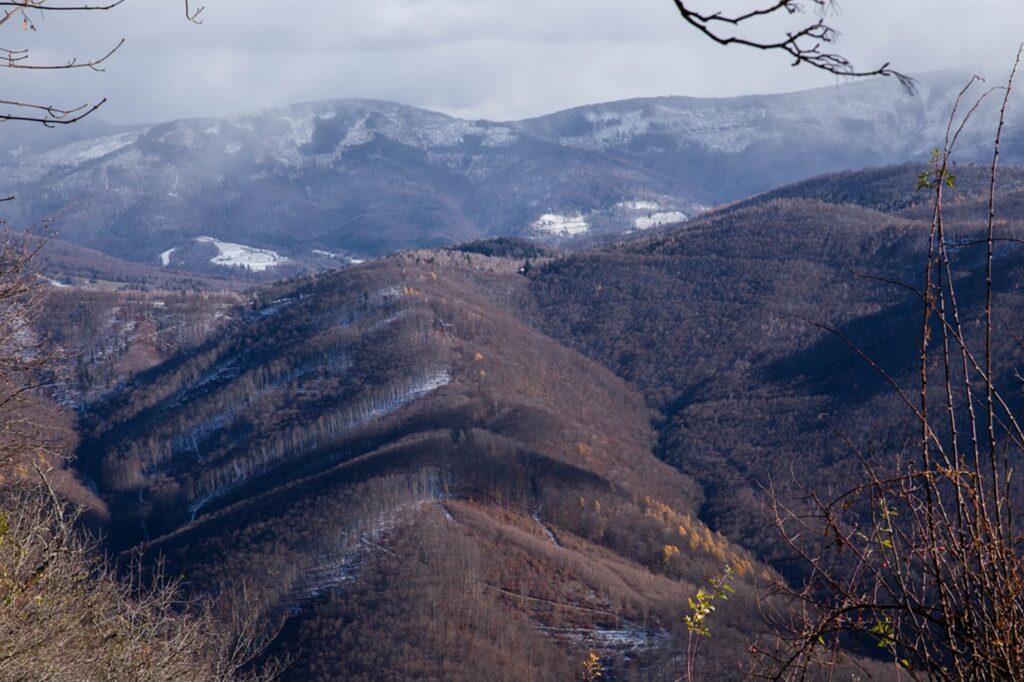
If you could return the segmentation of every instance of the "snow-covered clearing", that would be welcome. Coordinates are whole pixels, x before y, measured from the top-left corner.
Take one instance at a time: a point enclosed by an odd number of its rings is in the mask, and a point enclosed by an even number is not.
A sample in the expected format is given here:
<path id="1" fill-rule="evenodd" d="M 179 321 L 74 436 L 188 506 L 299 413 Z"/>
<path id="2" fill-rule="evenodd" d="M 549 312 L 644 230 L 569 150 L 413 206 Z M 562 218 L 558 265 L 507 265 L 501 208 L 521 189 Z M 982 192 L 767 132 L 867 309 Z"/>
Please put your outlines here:
<path id="1" fill-rule="evenodd" d="M 533 229 L 540 232 L 563 236 L 573 236 L 585 233 L 589 230 L 589 226 L 581 214 L 571 216 L 553 213 L 549 213 L 541 216 L 532 224 Z"/>
<path id="2" fill-rule="evenodd" d="M 261 272 L 285 263 L 287 259 L 271 250 L 257 248 L 235 243 L 224 242 L 212 237 L 204 236 L 196 238 L 196 242 L 212 244 L 217 248 L 218 254 L 209 261 L 217 265 L 242 267 L 255 272 Z"/>

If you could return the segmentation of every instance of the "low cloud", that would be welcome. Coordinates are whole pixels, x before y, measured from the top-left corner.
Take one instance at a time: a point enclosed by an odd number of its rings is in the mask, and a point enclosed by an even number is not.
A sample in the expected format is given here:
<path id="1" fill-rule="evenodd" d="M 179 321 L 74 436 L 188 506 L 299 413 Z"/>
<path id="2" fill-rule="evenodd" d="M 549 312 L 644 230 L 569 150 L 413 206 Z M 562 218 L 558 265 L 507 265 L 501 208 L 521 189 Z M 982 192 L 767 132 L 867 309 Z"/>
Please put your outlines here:
<path id="1" fill-rule="evenodd" d="M 490 0 L 307 0 L 285 3 L 268 0 L 208 0 L 202 27 L 186 23 L 178 0 L 130 0 L 111 12 L 70 16 L 65 13 L 47 15 L 34 33 L 7 30 L 8 47 L 36 47 L 36 57 L 57 61 L 100 54 L 122 37 L 128 41 L 103 73 L 7 73 L 5 97 L 69 105 L 110 97 L 101 117 L 118 122 L 154 121 L 180 117 L 229 115 L 299 101 L 359 96 L 390 99 L 470 117 L 517 119 L 584 103 L 640 96 L 675 94 L 713 96 L 774 92 L 835 84 L 837 78 L 805 68 L 791 68 L 784 56 L 712 45 L 679 20 L 670 0 L 523 0 L 513 3 Z M 976 0 L 967 12 L 960 0 L 848 0 L 843 13 L 831 19 L 843 31 L 838 49 L 865 68 L 887 63 L 909 72 L 956 68 L 991 74 L 1008 70 L 1024 23 L 1024 7 L 1016 0 Z"/>

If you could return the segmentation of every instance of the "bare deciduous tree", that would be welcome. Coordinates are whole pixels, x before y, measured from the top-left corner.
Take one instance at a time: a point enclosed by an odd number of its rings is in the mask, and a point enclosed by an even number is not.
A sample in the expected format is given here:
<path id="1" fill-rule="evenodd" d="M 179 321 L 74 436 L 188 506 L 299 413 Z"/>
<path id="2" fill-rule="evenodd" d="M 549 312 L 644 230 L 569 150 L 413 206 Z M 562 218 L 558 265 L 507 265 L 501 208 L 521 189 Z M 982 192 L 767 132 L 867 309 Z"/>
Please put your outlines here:
<path id="1" fill-rule="evenodd" d="M 29 464 L 33 461 L 50 461 L 60 442 L 61 430 L 54 424 L 45 410 L 40 411 L 35 392 L 47 384 L 54 357 L 44 349 L 30 323 L 39 314 L 43 294 L 30 264 L 44 241 L 30 234 L 16 235 L 0 226 L 0 483 L 18 478 L 24 480 L 29 477 Z"/>
<path id="2" fill-rule="evenodd" d="M 67 105 L 25 100 L 5 95 L 0 97 L 0 122 L 23 122 L 38 123 L 48 127 L 73 124 L 87 117 L 106 103 L 106 97 L 90 103 Z M 94 4 L 86 2 L 62 2 L 51 0 L 2 0 L 0 4 L 0 30 L 15 28 L 31 32 L 37 31 L 36 16 L 48 13 L 82 13 L 111 11 L 126 1 L 116 0 Z M 30 50 L 0 39 L 0 68 L 15 70 L 48 71 L 85 69 L 96 71 L 103 71 L 107 62 L 125 43 L 123 38 L 112 46 L 107 46 L 94 56 L 83 58 L 73 56 L 62 62 L 37 61 Z M 193 7 L 188 0 L 184 0 L 185 19 L 194 23 L 201 23 L 200 16 L 205 7 Z M 13 200 L 12 196 L 1 197 L 0 201 Z"/>
<path id="3" fill-rule="evenodd" d="M 105 98 L 93 103 L 87 103 L 75 106 L 62 106 L 4 98 L 0 98 L 0 121 L 17 121 L 41 123 L 48 126 L 72 124 L 91 114 L 106 102 Z M 4 0 L 0 5 L 0 28 L 11 26 L 19 27 L 24 31 L 37 31 L 34 14 L 80 12 L 99 12 L 112 10 L 126 1 L 120 0 L 99 4 L 55 2 L 51 0 Z M 82 59 L 74 56 L 64 62 L 50 63 L 36 61 L 29 50 L 11 45 L 0 45 L 0 67 L 9 69 L 46 71 L 84 69 L 102 71 L 106 62 L 121 48 L 126 40 L 122 39 L 98 55 Z M 184 0 L 185 13 L 188 20 L 197 24 L 204 7 L 192 8 L 189 0 Z"/>
<path id="4" fill-rule="evenodd" d="M 1019 510 L 1023 491 L 1012 475 L 1024 450 L 1024 432 L 1007 396 L 1000 391 L 995 356 L 997 333 L 994 318 L 994 254 L 997 244 L 1018 239 L 996 233 L 997 182 L 1000 146 L 1009 97 L 1021 57 L 1020 52 L 1007 86 L 987 91 L 963 116 L 959 114 L 973 79 L 957 99 L 943 148 L 936 150 L 931 168 L 919 175 L 919 188 L 934 191 L 934 207 L 922 288 L 909 287 L 922 305 L 916 394 L 904 388 L 837 330 L 831 330 L 883 376 L 909 413 L 918 434 L 917 446 L 894 460 L 869 456 L 846 440 L 863 465 L 862 481 L 834 499 L 810 493 L 809 509 L 771 497 L 777 529 L 811 575 L 798 590 L 780 581 L 774 588 L 791 608 L 769 613 L 785 644 L 761 649 L 766 665 L 760 672 L 771 679 L 807 679 L 811 669 L 832 668 L 850 648 L 870 646 L 890 658 L 895 678 L 964 681 L 1024 679 L 1024 543 Z M 974 245 L 984 248 L 975 310 L 967 310 L 943 213 L 944 189 L 956 186 L 951 166 L 956 140 L 984 98 L 999 91 L 1003 95 L 989 178 L 986 226 Z"/>
<path id="5" fill-rule="evenodd" d="M 756 38 L 751 30 L 762 20 L 772 17 L 797 15 L 804 11 L 804 3 L 799 0 L 765 0 L 762 5 L 734 11 L 714 10 L 697 10 L 701 0 L 673 0 L 682 19 L 715 43 L 726 46 L 741 46 L 771 52 L 780 52 L 789 56 L 794 66 L 807 65 L 837 75 L 849 77 L 883 76 L 896 78 L 907 91 L 913 91 L 915 82 L 912 78 L 894 69 L 887 63 L 873 69 L 858 69 L 845 57 L 828 49 L 839 37 L 838 31 L 826 21 L 829 14 L 838 10 L 836 0 L 809 0 L 818 18 L 774 39 Z"/>
<path id="6" fill-rule="evenodd" d="M 0 232 L 0 678 L 53 680 L 116 679 L 175 681 L 267 680 L 276 678 L 282 667 L 278 661 L 259 666 L 257 660 L 278 629 L 263 617 L 244 594 L 234 597 L 227 619 L 215 616 L 215 603 L 184 600 L 177 584 L 143 573 L 141 560 L 126 577 L 99 556 L 97 543 L 84 534 L 76 522 L 82 510 L 61 500 L 51 485 L 53 449 L 49 446 L 52 428 L 32 394 L 44 384 L 54 361 L 31 327 L 42 305 L 42 289 L 31 264 L 44 242 L 30 234 L 14 235 L 5 229 Z M 97 110 L 106 100 L 69 108 L 0 98 L 0 121 L 35 122 L 50 127 L 75 123 Z M 23 30 L 35 31 L 34 13 L 109 11 L 125 0 L 102 4 L 62 3 L 45 0 L 12 0 L 0 2 L 0 27 L 20 25 Z M 0 46 L 0 68 L 41 70 L 100 69 L 124 43 L 123 39 L 98 57 L 55 64 L 36 62 L 26 49 Z M 186 19 L 198 23 L 202 7 L 194 9 L 184 0 Z M 37 486 L 24 474 L 34 470 Z"/>

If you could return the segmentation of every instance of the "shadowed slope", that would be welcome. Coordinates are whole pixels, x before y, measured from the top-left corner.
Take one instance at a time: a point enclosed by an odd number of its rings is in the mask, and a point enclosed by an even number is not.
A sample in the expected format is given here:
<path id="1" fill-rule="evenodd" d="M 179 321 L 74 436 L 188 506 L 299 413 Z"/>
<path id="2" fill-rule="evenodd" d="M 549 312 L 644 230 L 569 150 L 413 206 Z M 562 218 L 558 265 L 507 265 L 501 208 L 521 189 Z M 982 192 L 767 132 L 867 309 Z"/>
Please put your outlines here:
<path id="1" fill-rule="evenodd" d="M 81 461 L 113 509 L 112 540 L 123 549 L 145 540 L 149 557 L 160 555 L 197 590 L 216 592 L 240 581 L 262 608 L 287 620 L 276 650 L 302 654 L 294 669 L 294 679 L 379 679 L 380 670 L 394 670 L 393 680 L 432 674 L 447 679 L 563 679 L 592 647 L 623 672 L 642 669 L 671 680 L 687 596 L 727 564 L 736 566 L 740 599 L 720 616 L 721 635 L 704 665 L 717 674 L 740 675 L 736 662 L 756 613 L 750 583 L 763 568 L 695 518 L 701 499 L 691 481 L 652 456 L 651 412 L 624 381 L 520 321 L 530 308 L 528 280 L 516 272 L 522 262 L 453 251 L 417 252 L 268 289 L 238 313 L 235 322 L 204 345 L 143 375 L 88 413 Z M 327 640 L 350 642 L 352 649 L 323 646 Z M 534 663 L 509 653 L 535 650 Z"/>

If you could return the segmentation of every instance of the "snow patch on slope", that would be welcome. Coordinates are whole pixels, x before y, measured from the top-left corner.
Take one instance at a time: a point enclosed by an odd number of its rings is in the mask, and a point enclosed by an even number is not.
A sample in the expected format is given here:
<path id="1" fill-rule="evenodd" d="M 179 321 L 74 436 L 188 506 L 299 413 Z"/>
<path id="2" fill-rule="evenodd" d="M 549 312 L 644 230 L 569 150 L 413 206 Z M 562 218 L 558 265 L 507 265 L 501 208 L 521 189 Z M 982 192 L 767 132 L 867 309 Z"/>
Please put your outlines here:
<path id="1" fill-rule="evenodd" d="M 489 127 L 484 131 L 483 147 L 503 147 L 510 146 L 517 141 L 519 137 L 511 128 L 501 126 Z"/>
<path id="2" fill-rule="evenodd" d="M 366 128 L 367 117 L 363 117 L 354 125 L 348 130 L 345 136 L 339 145 L 339 150 L 342 150 L 362 145 L 371 142 L 374 138 L 374 133 Z"/>
<path id="3" fill-rule="evenodd" d="M 262 272 L 285 263 L 287 259 L 272 250 L 262 249 L 234 243 L 224 242 L 208 236 L 197 237 L 196 242 L 212 244 L 217 248 L 218 254 L 209 261 L 217 265 L 241 267 L 256 272 Z"/>
<path id="4" fill-rule="evenodd" d="M 571 216 L 553 213 L 549 213 L 541 216 L 532 224 L 533 229 L 539 232 L 562 236 L 573 236 L 585 233 L 589 230 L 589 226 L 581 213 Z"/>
<path id="5" fill-rule="evenodd" d="M 46 165 L 75 165 L 106 156 L 135 142 L 140 137 L 138 133 L 132 132 L 78 142 L 57 148 L 40 156 L 40 160 Z"/>
<path id="6" fill-rule="evenodd" d="M 554 627 L 538 626 L 538 630 L 556 639 L 583 643 L 594 649 L 614 651 L 620 653 L 629 653 L 652 649 L 665 645 L 671 638 L 671 634 L 663 630 L 654 630 L 646 628 L 641 625 L 626 622 L 623 627 L 614 628 Z"/>
<path id="7" fill-rule="evenodd" d="M 244 460 L 235 460 L 224 466 L 206 472 L 187 494 L 189 501 L 187 508 L 193 519 L 211 502 L 305 451 L 315 450 L 351 431 L 392 413 L 422 397 L 447 385 L 452 381 L 452 376 L 446 368 L 426 372 L 416 377 L 395 382 L 378 388 L 337 412 L 322 414 L 317 420 L 319 435 L 309 438 L 295 437 L 293 441 L 302 443 L 298 447 L 264 448 L 254 451 Z M 234 368 L 220 368 L 210 381 L 217 380 L 226 371 Z"/>

